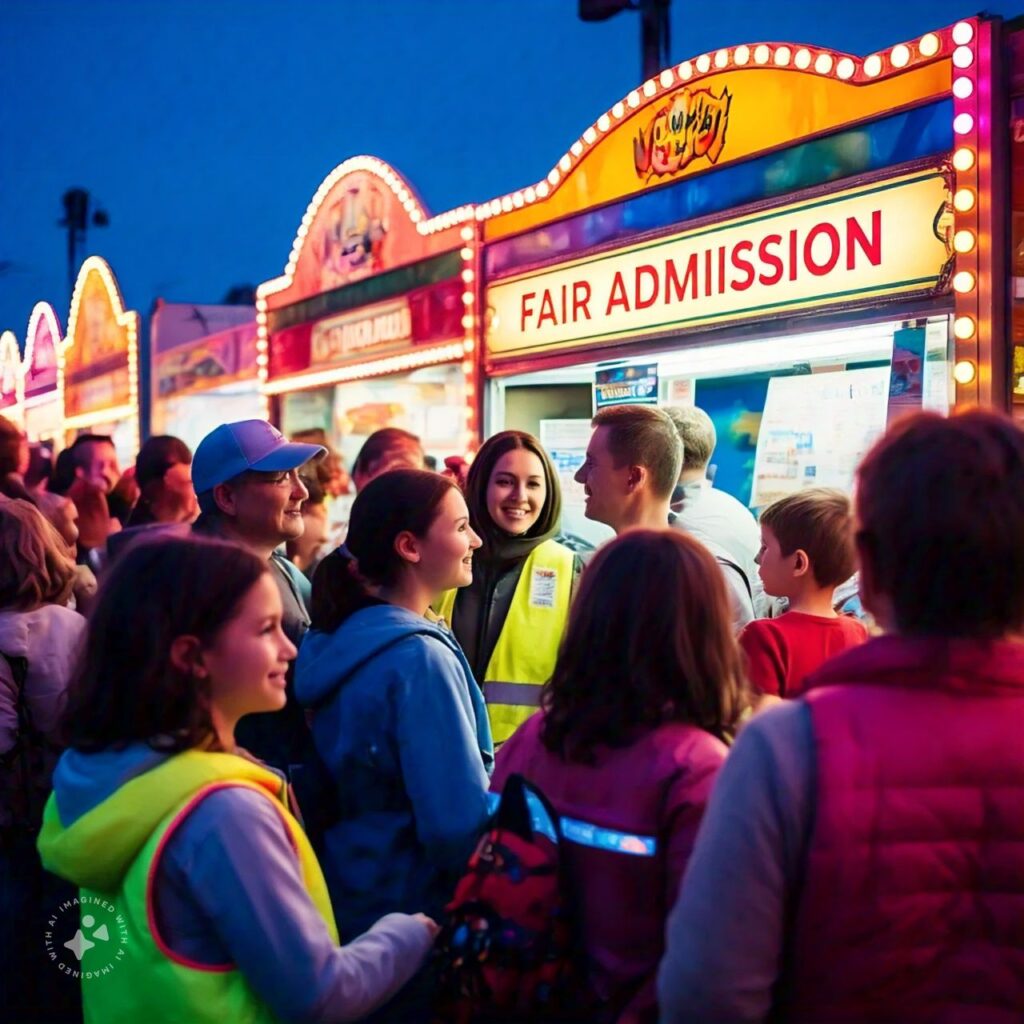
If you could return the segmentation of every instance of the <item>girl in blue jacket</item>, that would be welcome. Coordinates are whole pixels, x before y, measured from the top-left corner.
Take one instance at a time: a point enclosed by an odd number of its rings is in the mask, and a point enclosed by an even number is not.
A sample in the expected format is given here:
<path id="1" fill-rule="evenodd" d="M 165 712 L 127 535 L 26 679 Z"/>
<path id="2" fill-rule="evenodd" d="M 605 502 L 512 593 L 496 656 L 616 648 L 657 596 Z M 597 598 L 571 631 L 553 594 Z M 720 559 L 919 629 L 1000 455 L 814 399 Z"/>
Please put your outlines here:
<path id="1" fill-rule="evenodd" d="M 430 605 L 443 591 L 471 583 L 473 556 L 481 541 L 470 526 L 466 504 L 456 485 L 435 473 L 401 469 L 380 476 L 360 491 L 353 505 L 346 545 L 326 558 L 313 578 L 312 627 L 301 647 L 296 670 L 296 695 L 312 712 L 315 745 L 332 778 L 337 802 L 335 821 L 326 828 L 321 857 L 343 935 L 356 935 L 383 913 L 408 908 L 438 915 L 451 895 L 484 824 L 492 744 L 483 697 L 460 648 L 448 630 L 430 617 Z"/>

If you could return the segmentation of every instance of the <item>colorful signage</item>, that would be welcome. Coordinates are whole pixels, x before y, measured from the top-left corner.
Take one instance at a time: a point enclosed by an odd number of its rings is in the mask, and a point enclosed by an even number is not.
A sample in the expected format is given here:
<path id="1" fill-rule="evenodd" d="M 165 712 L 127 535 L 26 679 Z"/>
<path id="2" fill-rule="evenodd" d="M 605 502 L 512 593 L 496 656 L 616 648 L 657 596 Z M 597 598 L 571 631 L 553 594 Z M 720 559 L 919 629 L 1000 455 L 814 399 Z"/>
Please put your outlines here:
<path id="1" fill-rule="evenodd" d="M 942 174 L 929 171 L 844 191 L 822 198 L 788 205 L 565 264 L 546 271 L 500 281 L 486 289 L 486 350 L 489 357 L 539 353 L 628 339 L 640 335 L 683 331 L 714 324 L 901 293 L 925 292 L 936 288 L 950 257 L 948 188 Z"/>
<path id="2" fill-rule="evenodd" d="M 138 313 L 126 311 L 110 267 L 98 257 L 89 257 L 83 264 L 77 280 L 69 318 L 69 328 L 64 351 L 63 382 L 65 422 L 72 428 L 85 427 L 91 423 L 137 415 L 136 393 Z"/>
<path id="3" fill-rule="evenodd" d="M 0 409 L 13 412 L 16 418 L 20 418 L 20 411 L 16 408 L 19 404 L 20 380 L 22 366 L 21 355 L 16 336 L 10 331 L 4 331 L 0 336 Z"/>
<path id="4" fill-rule="evenodd" d="M 394 302 L 364 308 L 356 312 L 327 319 L 314 324 L 311 336 L 311 358 L 314 365 L 330 364 L 365 350 L 398 344 L 409 344 L 412 339 L 412 317 L 408 299 L 404 298 Z"/>
<path id="5" fill-rule="evenodd" d="M 484 237 L 489 243 L 674 181 L 831 133 L 950 95 L 952 78 L 951 57 L 955 44 L 946 32 L 929 34 L 912 44 L 894 48 L 889 61 L 879 57 L 857 58 L 825 49 L 778 44 L 729 47 L 668 69 L 622 99 L 584 131 L 542 182 L 484 204 Z"/>
<path id="6" fill-rule="evenodd" d="M 53 306 L 39 301 L 33 309 L 29 322 L 26 338 L 24 391 L 26 402 L 31 403 L 33 399 L 42 400 L 48 395 L 56 396 L 58 365 L 58 349 L 61 342 L 61 327 Z"/>
<path id="7" fill-rule="evenodd" d="M 596 370 L 595 379 L 594 405 L 596 409 L 614 405 L 650 404 L 656 406 L 658 399 L 658 369 L 656 364 L 641 366 L 623 366 L 600 369 Z"/>
<path id="8" fill-rule="evenodd" d="M 153 378 L 155 395 L 161 398 L 173 395 L 201 392 L 244 380 L 252 380 L 254 392 L 256 387 L 256 322 L 252 321 L 178 345 L 169 351 L 155 352 L 153 360 Z"/>
<path id="9" fill-rule="evenodd" d="M 677 173 L 698 159 L 705 158 L 712 165 L 717 163 L 725 144 L 732 96 L 725 87 L 717 96 L 711 89 L 684 88 L 668 98 L 666 104 L 658 110 L 645 129 L 642 124 L 634 144 L 634 164 L 637 175 L 643 180 Z"/>

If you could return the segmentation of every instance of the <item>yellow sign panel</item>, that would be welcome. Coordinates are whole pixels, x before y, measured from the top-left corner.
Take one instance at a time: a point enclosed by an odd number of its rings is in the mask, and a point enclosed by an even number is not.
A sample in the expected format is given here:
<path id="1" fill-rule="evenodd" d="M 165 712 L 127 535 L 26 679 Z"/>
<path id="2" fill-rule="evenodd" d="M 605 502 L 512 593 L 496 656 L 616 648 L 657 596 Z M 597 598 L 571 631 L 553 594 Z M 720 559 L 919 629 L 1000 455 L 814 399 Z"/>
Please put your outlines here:
<path id="1" fill-rule="evenodd" d="M 934 288 L 951 253 L 945 230 L 935 226 L 948 220 L 948 191 L 942 175 L 929 171 L 841 192 L 816 200 L 787 206 L 564 264 L 550 270 L 501 281 L 486 289 L 488 357 L 536 354 L 723 322 L 769 316 L 774 313 Z"/>
<path id="2" fill-rule="evenodd" d="M 125 311 L 110 269 L 103 260 L 89 256 L 80 271 L 70 315 L 63 370 L 64 407 L 66 419 L 133 403 L 132 367 L 135 357 L 134 348 L 138 325 L 138 314 Z"/>
<path id="3" fill-rule="evenodd" d="M 634 110 L 625 109 L 622 117 L 558 185 L 547 199 L 491 217 L 484 224 L 485 241 L 493 241 L 658 186 L 856 123 L 881 117 L 901 108 L 950 93 L 951 69 L 948 59 L 930 63 L 875 82 L 857 84 L 794 69 L 748 67 L 705 76 L 700 81 L 643 102 Z"/>

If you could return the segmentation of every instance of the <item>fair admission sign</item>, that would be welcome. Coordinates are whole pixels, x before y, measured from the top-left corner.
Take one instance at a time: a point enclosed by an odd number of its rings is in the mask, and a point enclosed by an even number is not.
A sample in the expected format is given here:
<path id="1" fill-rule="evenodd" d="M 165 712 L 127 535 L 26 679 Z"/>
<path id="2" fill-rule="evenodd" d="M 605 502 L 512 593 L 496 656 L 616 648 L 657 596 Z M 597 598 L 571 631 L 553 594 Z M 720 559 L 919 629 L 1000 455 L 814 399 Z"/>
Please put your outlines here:
<path id="1" fill-rule="evenodd" d="M 804 309 L 935 288 L 951 252 L 935 226 L 948 202 L 947 184 L 939 172 L 927 171 L 700 228 L 495 283 L 486 289 L 487 316 L 486 343 L 488 357 L 534 354 Z"/>

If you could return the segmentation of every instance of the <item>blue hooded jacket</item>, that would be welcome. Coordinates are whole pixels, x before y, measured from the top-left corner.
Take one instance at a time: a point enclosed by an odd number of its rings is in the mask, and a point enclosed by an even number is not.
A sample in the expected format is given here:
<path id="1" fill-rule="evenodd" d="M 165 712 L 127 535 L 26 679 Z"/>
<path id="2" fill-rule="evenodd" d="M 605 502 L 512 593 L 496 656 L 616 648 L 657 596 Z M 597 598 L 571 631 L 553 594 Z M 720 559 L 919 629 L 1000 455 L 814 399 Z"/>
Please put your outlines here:
<path id="1" fill-rule="evenodd" d="M 296 695 L 312 711 L 315 747 L 336 784 L 339 818 L 326 832 L 321 859 L 344 942 L 390 911 L 424 912 L 436 918 L 449 898 L 487 818 L 488 774 L 493 763 L 493 748 L 483 696 L 455 639 L 445 627 L 407 610 L 383 603 L 352 614 L 333 634 L 310 630 L 303 642 L 296 665 Z"/>

